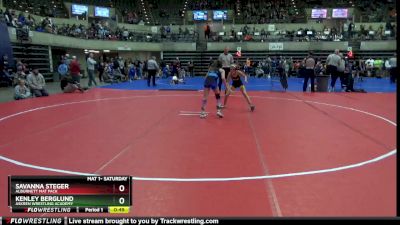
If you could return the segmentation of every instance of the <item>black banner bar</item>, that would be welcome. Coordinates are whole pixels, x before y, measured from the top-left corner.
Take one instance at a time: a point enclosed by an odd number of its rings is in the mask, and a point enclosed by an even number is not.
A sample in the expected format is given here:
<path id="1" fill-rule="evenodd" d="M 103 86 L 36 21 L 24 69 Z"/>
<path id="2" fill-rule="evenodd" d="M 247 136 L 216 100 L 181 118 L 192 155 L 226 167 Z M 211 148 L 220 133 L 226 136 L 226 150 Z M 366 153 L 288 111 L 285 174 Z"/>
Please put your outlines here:
<path id="1" fill-rule="evenodd" d="M 12 207 L 12 212 L 15 213 L 78 213 L 78 207 Z"/>
<path id="2" fill-rule="evenodd" d="M 62 217 L 42 217 L 38 218 L 34 217 L 2 217 L 2 225 L 11 225 L 9 224 L 25 225 L 64 225 L 65 219 Z"/>

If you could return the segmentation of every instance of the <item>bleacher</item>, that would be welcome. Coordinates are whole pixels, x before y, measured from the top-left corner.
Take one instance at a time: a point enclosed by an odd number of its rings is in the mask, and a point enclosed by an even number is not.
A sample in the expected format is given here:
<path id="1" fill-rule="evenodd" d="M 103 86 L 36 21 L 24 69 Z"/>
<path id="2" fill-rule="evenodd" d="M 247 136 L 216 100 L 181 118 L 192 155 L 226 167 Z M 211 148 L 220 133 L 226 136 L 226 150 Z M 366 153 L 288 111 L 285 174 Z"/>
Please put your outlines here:
<path id="1" fill-rule="evenodd" d="M 154 8 L 151 12 L 154 19 L 155 24 L 158 25 L 179 25 L 183 24 L 183 18 L 181 14 L 179 13 L 184 7 L 184 2 L 181 0 L 165 0 L 163 1 L 158 1 L 157 6 L 157 8 Z"/>
<path id="2" fill-rule="evenodd" d="M 53 72 L 51 72 L 50 67 L 50 60 L 49 49 L 47 46 L 26 44 L 14 43 L 12 44 L 14 59 L 17 60 L 22 60 L 26 63 L 31 67 L 33 67 L 38 68 L 40 73 L 45 77 L 46 81 L 53 81 Z"/>
<path id="3" fill-rule="evenodd" d="M 62 0 L 3 0 L 4 7 L 18 10 L 23 11 L 26 13 L 28 13 L 36 15 L 54 17 L 67 18 L 68 16 L 67 10 L 66 10 Z"/>
<path id="4" fill-rule="evenodd" d="M 122 0 L 118 1 L 114 1 L 113 6 L 114 6 L 116 10 L 116 14 L 121 18 L 124 23 L 128 23 L 128 14 L 131 13 L 136 13 L 137 17 L 138 16 L 132 23 L 137 24 L 141 18 L 143 18 L 142 12 L 138 0 Z"/>

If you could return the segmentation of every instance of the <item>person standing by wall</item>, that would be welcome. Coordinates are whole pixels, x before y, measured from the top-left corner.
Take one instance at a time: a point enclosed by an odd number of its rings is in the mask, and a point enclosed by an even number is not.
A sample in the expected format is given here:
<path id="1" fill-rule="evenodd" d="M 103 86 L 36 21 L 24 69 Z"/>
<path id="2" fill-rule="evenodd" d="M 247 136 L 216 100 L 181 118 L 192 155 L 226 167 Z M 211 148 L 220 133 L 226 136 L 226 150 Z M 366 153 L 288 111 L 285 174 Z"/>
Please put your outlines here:
<path id="1" fill-rule="evenodd" d="M 360 59 L 358 62 L 357 73 L 357 78 L 361 80 L 362 82 L 362 79 L 365 75 L 366 77 L 366 65 L 364 59 Z"/>
<path id="2" fill-rule="evenodd" d="M 175 74 L 178 78 L 179 77 L 179 73 L 178 73 L 180 66 L 180 61 L 178 57 L 175 57 L 177 58 L 173 61 L 172 68 L 172 74 L 170 75 L 175 76 Z"/>
<path id="3" fill-rule="evenodd" d="M 204 26 L 205 39 L 208 41 L 209 37 L 210 37 L 211 29 L 208 23 Z"/>
<path id="4" fill-rule="evenodd" d="M 334 91 L 334 87 L 337 79 L 338 78 L 338 74 L 337 70 L 339 66 L 341 59 L 339 55 L 339 49 L 336 49 L 333 53 L 328 56 L 326 62 L 326 73 L 331 76 L 331 83 L 329 92 Z"/>
<path id="5" fill-rule="evenodd" d="M 190 60 L 188 63 L 188 67 L 189 75 L 190 77 L 194 77 L 194 67 L 193 60 Z"/>
<path id="6" fill-rule="evenodd" d="M 70 74 L 73 80 L 77 82 L 78 83 L 80 83 L 81 74 L 80 71 L 80 66 L 78 61 L 77 60 L 76 56 L 72 56 L 72 59 L 69 64 L 70 69 Z"/>
<path id="7" fill-rule="evenodd" d="M 152 56 L 147 62 L 147 72 L 148 70 L 147 83 L 148 87 L 150 87 L 150 81 L 152 78 L 152 82 L 154 88 L 156 86 L 155 82 L 155 78 L 157 73 L 159 70 L 159 66 L 156 61 L 156 57 L 154 56 Z"/>
<path id="8" fill-rule="evenodd" d="M 61 63 L 58 67 L 58 72 L 60 76 L 60 80 L 61 79 L 66 76 L 68 75 L 68 65 L 66 64 L 64 59 L 62 59 Z"/>
<path id="9" fill-rule="evenodd" d="M 352 61 L 347 57 L 346 56 L 344 60 L 345 62 L 344 79 L 343 79 L 345 83 L 345 90 L 346 92 L 350 92 L 354 91 L 354 87 L 353 89 L 354 83 L 353 74 L 354 66 L 354 62 Z"/>
<path id="10" fill-rule="evenodd" d="M 340 79 L 341 83 L 342 92 L 344 92 L 347 85 L 345 79 L 345 65 L 346 65 L 343 54 L 341 53 L 339 54 L 340 58 L 339 66 L 337 67 L 337 71 L 339 79 Z"/>
<path id="11" fill-rule="evenodd" d="M 287 91 L 288 87 L 288 83 L 286 74 L 284 72 L 284 60 L 282 56 L 280 56 L 280 57 L 277 61 L 277 69 L 280 79 L 281 84 L 285 92 Z"/>
<path id="12" fill-rule="evenodd" d="M 390 83 L 395 83 L 397 79 L 397 62 L 396 53 L 389 59 L 390 69 Z"/>
<path id="13" fill-rule="evenodd" d="M 129 77 L 129 82 L 131 82 L 135 80 L 137 78 L 136 73 L 136 69 L 133 63 L 131 62 L 129 65 L 129 73 L 128 71 Z"/>
<path id="14" fill-rule="evenodd" d="M 92 83 L 94 83 L 96 87 L 97 85 L 94 74 L 95 69 L 95 65 L 98 63 L 93 59 L 93 53 L 90 53 L 88 58 L 87 59 L 87 66 L 89 79 L 88 84 L 89 89 L 92 85 Z"/>
<path id="15" fill-rule="evenodd" d="M 98 64 L 97 70 L 98 70 L 99 81 L 102 82 L 103 82 L 103 76 L 105 69 L 105 64 L 104 62 L 100 62 L 102 63 Z"/>

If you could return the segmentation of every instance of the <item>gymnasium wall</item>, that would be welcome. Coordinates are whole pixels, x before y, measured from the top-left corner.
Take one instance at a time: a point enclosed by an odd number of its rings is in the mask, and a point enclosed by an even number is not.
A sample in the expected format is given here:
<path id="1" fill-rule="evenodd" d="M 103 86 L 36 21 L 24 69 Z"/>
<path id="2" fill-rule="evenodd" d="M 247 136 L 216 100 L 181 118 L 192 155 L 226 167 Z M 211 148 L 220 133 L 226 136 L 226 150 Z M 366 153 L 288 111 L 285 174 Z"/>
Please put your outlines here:
<path id="1" fill-rule="evenodd" d="M 32 31 L 31 34 L 32 44 L 45 45 L 61 47 L 70 48 L 86 49 L 101 50 L 108 50 L 131 51 L 196 51 L 196 43 L 182 43 L 174 42 L 158 43 L 138 42 L 116 41 L 92 40 L 88 40 L 76 38 L 45 33 Z M 16 42 L 16 36 L 12 34 L 15 33 L 15 28 L 9 27 L 10 38 L 12 42 Z"/>
<path id="2" fill-rule="evenodd" d="M 215 42 L 207 43 L 207 51 L 223 51 L 224 47 L 228 47 L 236 52 L 237 47 L 241 47 L 241 51 L 268 51 L 272 48 L 270 44 L 275 46 L 280 44 L 282 47 L 281 51 L 307 51 L 311 50 L 315 51 L 332 50 L 332 51 L 337 48 L 341 50 L 347 50 L 348 42 L 278 42 L 273 43 L 269 42 L 243 42 L 229 43 Z"/>
<path id="3" fill-rule="evenodd" d="M 133 52 L 138 52 L 142 51 L 147 52 L 174 51 L 196 51 L 196 43 L 186 43 L 170 42 L 160 43 L 138 42 L 114 41 L 92 40 L 87 40 L 38 32 L 30 32 L 33 44 L 54 46 L 58 47 L 71 48 L 101 50 L 117 50 L 122 52 L 126 51 Z M 347 50 L 348 42 L 324 42 L 284 42 L 274 43 L 271 45 L 281 45 L 284 51 L 332 50 L 338 48 L 342 50 Z M 207 51 L 221 51 L 227 46 L 233 49 L 241 47 L 243 51 L 267 51 L 271 49 L 270 42 L 238 42 L 234 43 L 222 42 L 209 42 L 207 45 Z M 397 50 L 396 41 L 370 41 L 361 43 L 361 50 Z M 16 42 L 15 28 L 9 28 L 8 29 L 11 42 Z"/>
<path id="4" fill-rule="evenodd" d="M 390 41 L 369 41 L 361 42 L 360 49 L 364 51 L 380 51 L 397 50 L 397 42 L 396 40 L 392 40 Z"/>

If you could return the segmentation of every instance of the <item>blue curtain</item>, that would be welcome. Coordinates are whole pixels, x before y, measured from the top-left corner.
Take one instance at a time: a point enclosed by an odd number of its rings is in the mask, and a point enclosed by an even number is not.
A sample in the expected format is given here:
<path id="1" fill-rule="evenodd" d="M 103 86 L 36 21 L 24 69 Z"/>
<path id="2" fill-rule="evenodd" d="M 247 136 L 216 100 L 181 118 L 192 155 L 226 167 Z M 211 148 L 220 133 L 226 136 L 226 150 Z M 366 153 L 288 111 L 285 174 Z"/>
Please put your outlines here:
<path id="1" fill-rule="evenodd" d="M 8 56 L 8 63 L 11 68 L 13 68 L 15 63 L 14 60 L 13 54 L 13 50 L 9 36 L 9 33 L 6 24 L 0 22 L 0 58 L 1 62 L 3 60 L 3 56 L 6 55 Z"/>

